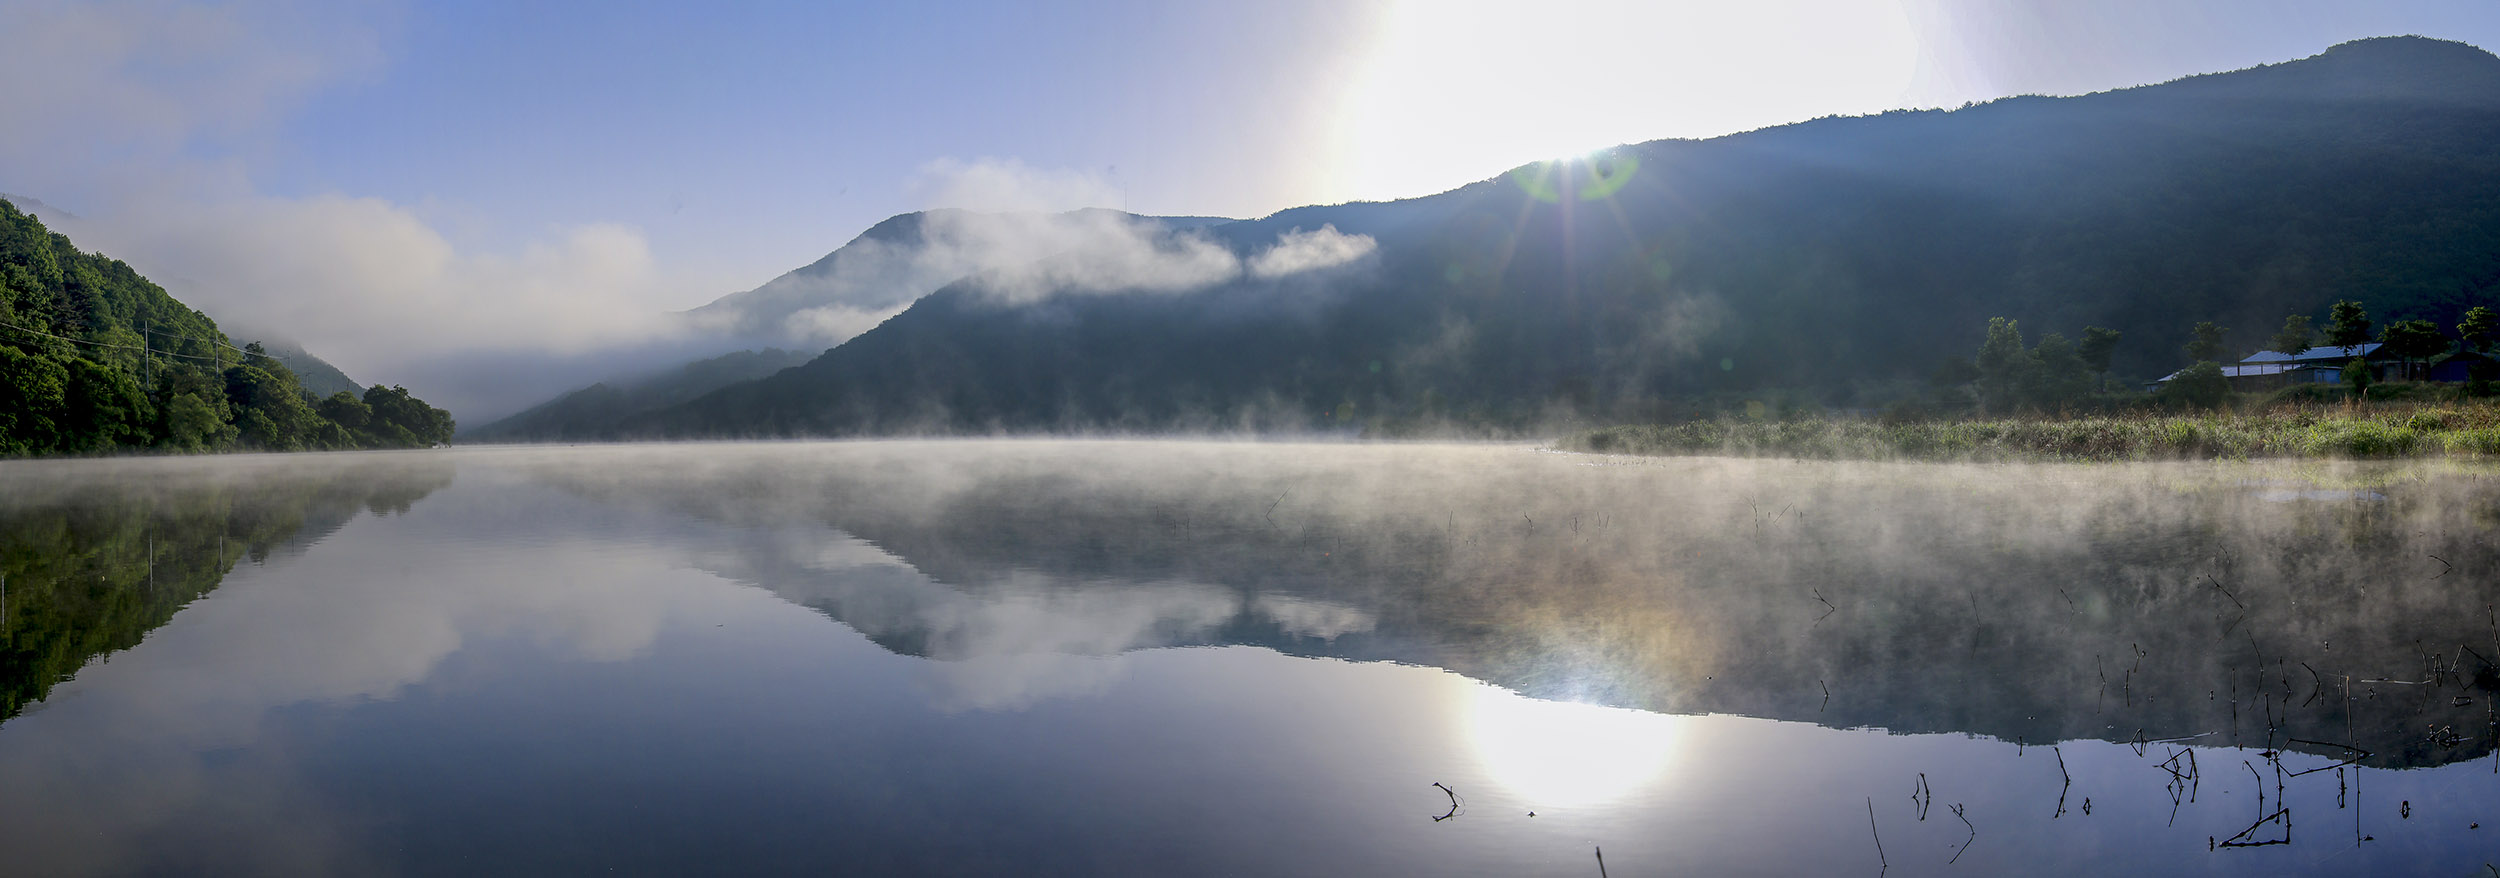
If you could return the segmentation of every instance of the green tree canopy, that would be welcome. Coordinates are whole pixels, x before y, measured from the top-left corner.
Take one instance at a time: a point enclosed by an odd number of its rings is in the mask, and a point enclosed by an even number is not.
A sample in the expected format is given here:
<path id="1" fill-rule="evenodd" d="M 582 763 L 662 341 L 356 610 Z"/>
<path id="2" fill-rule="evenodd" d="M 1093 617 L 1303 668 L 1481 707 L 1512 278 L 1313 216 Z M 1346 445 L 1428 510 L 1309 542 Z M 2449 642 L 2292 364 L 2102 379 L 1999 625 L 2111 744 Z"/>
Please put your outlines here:
<path id="1" fill-rule="evenodd" d="M 2294 357 L 2315 345 L 2317 335 L 2311 319 L 2308 315 L 2295 314 L 2287 316 L 2282 326 L 2269 342 L 2268 350 Z"/>
<path id="2" fill-rule="evenodd" d="M 1973 361 L 1978 374 L 1977 382 L 1983 406 L 2002 409 L 2010 406 L 2017 397 L 2033 362 L 2028 355 L 2016 321 L 1998 316 L 1990 320 L 1986 336 Z"/>
<path id="3" fill-rule="evenodd" d="M 2098 326 L 2085 326 L 2083 337 L 2077 345 L 2077 352 L 2087 366 L 2097 375 L 2108 373 L 2121 333 L 2116 330 Z"/>
<path id="4" fill-rule="evenodd" d="M 2054 409 L 2084 397 L 2090 390 L 2093 373 L 2073 345 L 2059 333 L 2049 333 L 2041 338 L 2031 354 L 2032 363 L 2026 396 L 2028 400 L 2044 409 Z"/>
<path id="5" fill-rule="evenodd" d="M 2345 349 L 2349 355 L 2350 349 L 2369 342 L 2371 338 L 2371 319 L 2358 301 L 2343 300 L 2335 303 L 2330 310 L 2329 321 L 2325 332 L 2327 344 Z"/>
<path id="6" fill-rule="evenodd" d="M 2197 323 L 2191 330 L 2191 338 L 2183 348 L 2191 361 L 2219 361 L 2225 358 L 2226 350 L 2224 336 L 2229 330 L 2211 321 Z"/>
<path id="7" fill-rule="evenodd" d="M 32 216 L 0 199 L 0 324 L 0 397 L 0 455 L 85 454 L 154 447 L 170 451 L 211 451 L 237 445 L 276 450 L 422 445 L 449 439 L 450 417 L 395 388 L 392 402 L 402 423 L 378 434 L 369 431 L 372 410 L 361 401 L 318 409 L 291 369 L 256 342 L 237 351 L 211 320 L 179 302 L 119 260 L 80 250 Z"/>
<path id="8" fill-rule="evenodd" d="M 2229 399 L 2229 384 L 2219 365 L 2209 359 L 2194 363 L 2180 372 L 2162 387 L 2160 394 L 2163 400 L 2173 405 L 2204 409 L 2217 408 Z"/>
<path id="9" fill-rule="evenodd" d="M 2390 322 L 2381 331 L 2382 352 L 2399 358 L 2405 365 L 2408 377 L 2412 374 L 2412 365 L 2417 361 L 2425 361 L 2447 350 L 2449 342 L 2431 321 L 2418 319 Z"/>
<path id="10" fill-rule="evenodd" d="M 2476 306 L 2466 312 L 2462 320 L 2457 326 L 2463 344 L 2466 348 L 2479 352 L 2488 351 L 2496 341 L 2500 341 L 2500 316 L 2487 306 Z"/>

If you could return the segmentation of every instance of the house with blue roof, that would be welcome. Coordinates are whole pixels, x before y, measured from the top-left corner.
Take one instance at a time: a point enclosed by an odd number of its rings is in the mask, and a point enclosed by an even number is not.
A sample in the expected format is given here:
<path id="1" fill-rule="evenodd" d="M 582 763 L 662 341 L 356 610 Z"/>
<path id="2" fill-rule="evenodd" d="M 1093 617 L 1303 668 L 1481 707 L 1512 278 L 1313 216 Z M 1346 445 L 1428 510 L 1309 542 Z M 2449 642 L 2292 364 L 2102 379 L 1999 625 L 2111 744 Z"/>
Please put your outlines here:
<path id="1" fill-rule="evenodd" d="M 2349 347 L 2335 346 L 2312 347 L 2295 354 L 2261 350 L 2234 364 L 2223 364 L 2222 371 L 2234 390 L 2246 391 L 2270 389 L 2304 383 L 2340 383 L 2343 367 L 2356 359 L 2368 362 L 2374 379 L 2389 380 L 2399 364 L 2391 357 L 2377 356 L 2381 343 L 2370 342 Z M 2145 384 L 2146 391 L 2156 390 L 2179 375 L 2178 371 Z"/>

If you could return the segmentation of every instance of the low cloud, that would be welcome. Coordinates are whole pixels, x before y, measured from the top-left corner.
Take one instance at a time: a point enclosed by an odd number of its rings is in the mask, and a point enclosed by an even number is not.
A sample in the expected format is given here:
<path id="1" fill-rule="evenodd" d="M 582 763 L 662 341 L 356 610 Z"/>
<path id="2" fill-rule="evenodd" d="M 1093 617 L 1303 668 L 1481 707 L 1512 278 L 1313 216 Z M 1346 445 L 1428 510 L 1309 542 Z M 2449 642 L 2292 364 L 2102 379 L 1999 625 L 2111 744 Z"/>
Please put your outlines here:
<path id="1" fill-rule="evenodd" d="M 174 199 L 119 205 L 95 218 L 64 222 L 61 229 L 85 248 L 123 256 L 178 298 L 226 323 L 274 328 L 294 336 L 352 374 L 416 385 L 432 362 L 483 352 L 536 351 L 574 355 L 607 346 L 646 342 L 684 330 L 660 307 L 675 287 L 663 278 L 640 231 L 611 223 L 551 229 L 545 237 L 502 252 L 463 250 L 409 209 L 379 199 L 324 195 L 307 198 L 242 197 L 208 201 Z"/>
<path id="2" fill-rule="evenodd" d="M 1376 250 L 1376 240 L 1367 235 L 1348 235 L 1340 232 L 1332 225 L 1324 225 L 1314 232 L 1296 228 L 1280 236 L 1275 245 L 1248 259 L 1248 269 L 1253 276 L 1268 279 L 1346 264 Z"/>
<path id="3" fill-rule="evenodd" d="M 1193 290 L 1245 277 L 1268 280 L 1353 262 L 1377 249 L 1370 236 L 1345 234 L 1328 225 L 1316 230 L 1293 229 L 1246 259 L 1196 227 L 1120 212 L 1118 192 L 1105 179 L 1073 171 L 1036 169 L 1014 159 L 947 160 L 929 163 L 916 184 L 934 206 L 908 235 L 853 240 L 825 262 L 791 272 L 756 290 L 694 312 L 698 322 L 715 329 L 765 335 L 786 343 L 839 344 L 948 283 L 971 279 L 996 300 L 1025 302 L 1060 293 Z"/>

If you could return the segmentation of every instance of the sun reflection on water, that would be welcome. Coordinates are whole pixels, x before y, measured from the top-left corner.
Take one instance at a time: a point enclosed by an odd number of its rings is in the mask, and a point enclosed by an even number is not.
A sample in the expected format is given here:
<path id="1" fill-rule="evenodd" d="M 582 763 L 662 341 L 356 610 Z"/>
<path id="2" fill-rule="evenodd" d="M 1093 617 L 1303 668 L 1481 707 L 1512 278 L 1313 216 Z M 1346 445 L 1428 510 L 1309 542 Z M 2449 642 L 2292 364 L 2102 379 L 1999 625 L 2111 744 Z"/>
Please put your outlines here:
<path id="1" fill-rule="evenodd" d="M 1603 804 L 1640 791 L 1663 775 L 1676 750 L 1678 719 L 1641 711 L 1570 702 L 1541 701 L 1488 685 L 1476 690 L 1469 727 L 1472 743 L 1488 777 L 1535 807 L 1555 808 Z"/>

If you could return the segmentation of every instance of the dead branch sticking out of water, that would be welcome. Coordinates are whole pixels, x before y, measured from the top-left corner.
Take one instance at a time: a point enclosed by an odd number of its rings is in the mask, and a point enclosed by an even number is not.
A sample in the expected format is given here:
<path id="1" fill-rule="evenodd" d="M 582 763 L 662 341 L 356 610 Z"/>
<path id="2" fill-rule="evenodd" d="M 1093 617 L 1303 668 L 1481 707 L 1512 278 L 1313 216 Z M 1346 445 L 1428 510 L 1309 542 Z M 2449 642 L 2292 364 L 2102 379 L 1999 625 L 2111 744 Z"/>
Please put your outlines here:
<path id="1" fill-rule="evenodd" d="M 2287 739 L 2287 743 L 2304 744 L 2320 747 L 2334 748 L 2346 751 L 2347 757 L 2331 764 L 2293 773 L 2291 778 L 2340 768 L 2347 765 L 2354 765 L 2374 754 L 2350 745 L 2295 738 Z"/>
<path id="2" fill-rule="evenodd" d="M 2215 589 L 2222 592 L 2237 607 L 2244 610 L 2246 606 L 2233 593 L 2208 573 L 2205 578 Z"/>
<path id="3" fill-rule="evenodd" d="M 1432 817 L 1431 820 L 1436 823 L 1451 819 L 1458 815 L 1462 808 L 1462 802 L 1452 789 L 1439 782 L 1435 782 L 1431 785 L 1442 790 L 1449 799 L 1449 809 L 1445 814 Z"/>
<path id="4" fill-rule="evenodd" d="M 2171 777 L 2164 785 L 2173 800 L 2173 808 L 2168 825 L 2174 826 L 2177 813 L 2182 800 L 2192 803 L 2201 784 L 2201 773 L 2198 768 L 2194 748 L 2175 748 L 2170 757 L 2158 765 Z M 2180 760 L 2184 756 L 2186 760 L 2183 772 Z"/>
<path id="5" fill-rule="evenodd" d="M 2052 749 L 2057 758 L 2062 780 L 2061 793 L 2052 819 L 2061 818 L 2065 811 L 2065 804 L 2071 785 L 2071 776 L 2062 760 L 2062 750 L 2053 745 Z"/>
<path id="6" fill-rule="evenodd" d="M 1880 840 L 1880 832 L 1877 827 L 1874 813 L 1872 808 L 1871 797 L 1866 800 L 1870 823 L 1870 831 L 1873 836 L 1879 855 L 1879 864 L 1884 871 L 1888 871 L 1888 861 L 1884 855 Z"/>
<path id="7" fill-rule="evenodd" d="M 1597 847 L 1593 846 L 1595 850 L 1596 859 L 1601 871 L 1601 878 L 1606 878 L 1607 874 L 1602 854 L 1602 847 Z"/>
<path id="8" fill-rule="evenodd" d="M 2271 814 L 2262 817 L 2255 823 L 2230 838 L 2219 843 L 2219 848 L 2236 848 L 2259 847 L 2274 845 L 2289 845 L 2290 839 L 2289 808 L 2279 808 Z M 2260 840 L 2254 838 L 2255 833 L 2270 823 L 2278 823 L 2282 828 L 2282 836 Z"/>
<path id="9" fill-rule="evenodd" d="M 1963 821 L 1969 834 L 1964 843 L 1948 862 L 1948 866 L 1957 863 L 1959 858 L 1975 840 L 1975 828 L 1966 817 L 1964 806 L 1958 802 L 1949 806 L 1952 813 Z"/>
<path id="10" fill-rule="evenodd" d="M 1932 791 L 1927 782 L 1925 775 L 1922 771 L 1918 776 L 1916 787 L 1910 797 L 1917 809 L 1918 820 L 1923 823 L 1932 804 Z"/>
<path id="11" fill-rule="evenodd" d="M 2434 554 L 2430 554 L 2426 553 L 2426 556 L 2443 564 L 2443 569 L 2442 573 L 2431 578 L 2434 581 L 2447 575 L 2453 571 L 2453 565 L 2444 559 Z"/>

